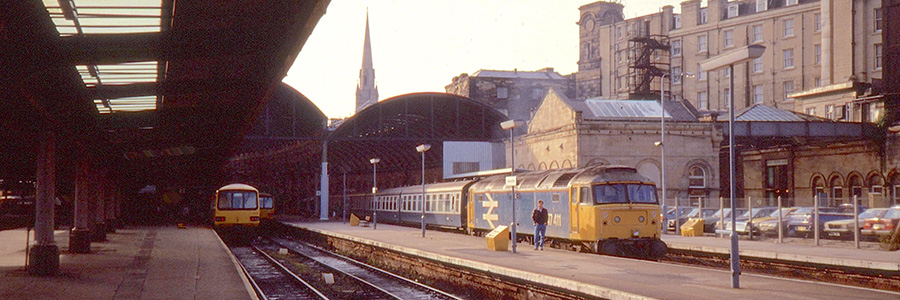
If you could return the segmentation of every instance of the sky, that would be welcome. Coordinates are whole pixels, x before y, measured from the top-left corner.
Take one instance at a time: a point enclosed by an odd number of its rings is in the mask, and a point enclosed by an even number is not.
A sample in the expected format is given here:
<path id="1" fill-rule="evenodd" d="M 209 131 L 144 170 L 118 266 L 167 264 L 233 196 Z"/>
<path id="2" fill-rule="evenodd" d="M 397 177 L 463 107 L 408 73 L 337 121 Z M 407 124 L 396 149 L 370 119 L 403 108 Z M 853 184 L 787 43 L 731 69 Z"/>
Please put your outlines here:
<path id="1" fill-rule="evenodd" d="M 368 12 L 375 78 L 381 100 L 408 93 L 423 92 L 445 92 L 444 87 L 452 82 L 452 78 L 464 73 L 471 74 L 481 69 L 533 71 L 550 66 L 563 76 L 577 71 L 578 48 L 578 7 L 597 1 L 585 0 L 332 0 L 283 81 L 309 98 L 330 118 L 350 117 L 355 111 L 355 94 L 361 66 L 366 17 Z M 659 12 L 663 5 L 672 5 L 679 13 L 681 0 L 619 0 L 624 6 L 625 17 L 629 18 Z"/>

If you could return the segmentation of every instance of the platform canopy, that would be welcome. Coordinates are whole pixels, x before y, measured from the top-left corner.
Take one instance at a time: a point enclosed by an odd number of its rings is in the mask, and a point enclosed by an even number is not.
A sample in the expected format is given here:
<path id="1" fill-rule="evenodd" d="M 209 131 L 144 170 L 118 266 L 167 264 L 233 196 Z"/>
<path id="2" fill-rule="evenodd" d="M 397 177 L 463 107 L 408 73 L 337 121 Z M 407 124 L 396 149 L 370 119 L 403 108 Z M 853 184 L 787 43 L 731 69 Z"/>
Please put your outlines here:
<path id="1" fill-rule="evenodd" d="M 1 125 L 0 142 L 0 176 L 26 176 L 33 173 L 33 151 L 39 133 L 50 131 L 57 133 L 62 156 L 74 157 L 74 145 L 82 145 L 100 164 L 134 177 L 200 179 L 215 172 L 235 150 L 284 76 L 325 11 L 328 0 L 221 1 L 127 0 L 23 0 L 4 2 L 0 7 L 0 95 Z M 63 164 L 72 160 L 60 159 Z"/>

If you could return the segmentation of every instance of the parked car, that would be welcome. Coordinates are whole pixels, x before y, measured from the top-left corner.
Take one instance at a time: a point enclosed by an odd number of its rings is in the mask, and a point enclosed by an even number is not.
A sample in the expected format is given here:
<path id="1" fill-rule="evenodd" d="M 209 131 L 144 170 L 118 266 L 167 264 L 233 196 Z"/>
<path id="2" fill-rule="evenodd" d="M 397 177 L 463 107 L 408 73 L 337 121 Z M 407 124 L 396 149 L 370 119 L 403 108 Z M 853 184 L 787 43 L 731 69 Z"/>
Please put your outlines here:
<path id="1" fill-rule="evenodd" d="M 677 209 L 678 213 L 676 214 L 676 207 L 670 207 L 667 212 L 666 216 L 667 224 L 666 229 L 669 231 L 674 231 L 675 229 L 674 225 L 676 217 L 683 218 L 687 215 L 692 215 L 690 214 L 696 215 L 696 212 L 693 211 L 698 209 L 694 207 L 678 207 Z"/>
<path id="2" fill-rule="evenodd" d="M 775 217 L 769 220 L 760 221 L 753 225 L 758 230 L 760 234 L 767 236 L 778 236 L 778 227 L 781 227 L 781 233 L 787 235 L 787 225 L 791 218 L 791 214 L 792 214 L 800 208 L 798 207 L 790 207 L 782 209 L 781 224 L 778 223 L 778 215 L 774 215 Z"/>
<path id="3" fill-rule="evenodd" d="M 725 220 L 730 220 L 731 212 L 731 208 L 724 208 L 717 211 L 711 215 L 707 217 L 702 218 L 704 222 L 704 233 L 715 233 L 716 227 L 719 222 L 722 215 L 724 214 Z M 745 208 L 737 208 L 736 210 L 739 215 L 744 213 L 748 210 Z"/>
<path id="4" fill-rule="evenodd" d="M 747 211 L 741 215 L 736 218 L 735 223 L 738 224 L 734 229 L 740 234 L 746 234 L 750 231 L 744 231 L 748 220 L 769 216 L 774 212 L 778 210 L 777 207 L 759 207 Z M 725 222 L 717 223 L 716 228 L 717 230 L 724 229 L 730 231 L 732 230 L 732 224 L 730 219 L 726 219 Z"/>
<path id="5" fill-rule="evenodd" d="M 715 208 L 693 208 L 686 213 L 679 216 L 677 224 L 674 216 L 668 219 L 667 224 L 667 230 L 674 232 L 676 227 L 676 224 L 680 225 L 686 223 L 689 219 L 694 218 L 701 217 L 707 217 L 713 214 L 719 210 Z"/>
<path id="6" fill-rule="evenodd" d="M 834 238 L 845 239 L 853 238 L 854 232 L 852 229 L 855 222 L 853 218 L 841 220 L 829 221 L 824 224 L 824 231 L 826 236 Z M 866 210 L 859 214 L 858 218 L 859 226 L 855 232 L 859 232 L 863 228 L 866 219 L 880 218 L 890 209 L 886 208 L 872 208 Z"/>
<path id="7" fill-rule="evenodd" d="M 854 215 L 846 213 L 840 213 L 836 207 L 819 207 L 819 213 L 814 213 L 814 207 L 801 207 L 791 214 L 787 226 L 787 236 L 796 237 L 809 237 L 814 235 L 814 228 L 818 228 L 820 235 L 824 235 L 824 223 L 830 221 L 848 219 L 852 219 Z M 817 224 L 812 223 L 814 215 L 817 215 Z"/>
<path id="8" fill-rule="evenodd" d="M 762 234 L 762 230 L 760 228 L 760 224 L 771 224 L 771 226 L 774 230 L 775 235 L 777 235 L 777 229 L 775 226 L 777 225 L 779 212 L 781 213 L 783 221 L 789 218 L 790 213 L 797 209 L 793 207 L 791 208 L 783 208 L 779 210 L 775 207 L 769 214 L 754 218 L 749 222 L 749 226 L 747 220 L 737 222 L 736 229 L 737 233 L 742 234 L 748 234 L 752 231 L 753 235 L 758 235 Z M 765 223 L 765 222 L 773 221 L 770 223 Z"/>
<path id="9" fill-rule="evenodd" d="M 900 206 L 894 205 L 880 217 L 866 219 L 863 223 L 863 227 L 861 230 L 861 235 L 866 237 L 875 238 L 891 234 L 898 225 L 900 221 Z"/>

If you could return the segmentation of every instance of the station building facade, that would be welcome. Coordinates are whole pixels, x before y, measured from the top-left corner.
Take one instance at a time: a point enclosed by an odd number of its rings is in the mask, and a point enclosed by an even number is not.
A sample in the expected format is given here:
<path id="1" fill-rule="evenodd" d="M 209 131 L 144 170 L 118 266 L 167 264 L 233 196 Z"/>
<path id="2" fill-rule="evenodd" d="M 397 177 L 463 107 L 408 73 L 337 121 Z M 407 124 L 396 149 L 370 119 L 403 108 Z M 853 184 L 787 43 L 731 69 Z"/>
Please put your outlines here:
<path id="1" fill-rule="evenodd" d="M 515 138 L 516 168 L 541 170 L 599 165 L 622 165 L 636 168 L 639 173 L 657 182 L 661 179 L 661 149 L 655 144 L 660 141 L 661 131 L 659 102 L 643 100 L 606 100 L 597 98 L 581 101 L 573 100 L 551 89 L 536 110 L 528 125 L 528 132 Z M 722 140 L 721 130 L 715 128 L 715 123 L 698 121 L 688 107 L 680 102 L 666 102 L 666 142 L 669 146 L 666 158 L 667 200 L 674 205 L 677 198 L 681 205 L 696 205 L 699 200 L 706 206 L 714 198 L 717 206 L 720 187 L 717 169 L 719 165 L 718 147 Z"/>

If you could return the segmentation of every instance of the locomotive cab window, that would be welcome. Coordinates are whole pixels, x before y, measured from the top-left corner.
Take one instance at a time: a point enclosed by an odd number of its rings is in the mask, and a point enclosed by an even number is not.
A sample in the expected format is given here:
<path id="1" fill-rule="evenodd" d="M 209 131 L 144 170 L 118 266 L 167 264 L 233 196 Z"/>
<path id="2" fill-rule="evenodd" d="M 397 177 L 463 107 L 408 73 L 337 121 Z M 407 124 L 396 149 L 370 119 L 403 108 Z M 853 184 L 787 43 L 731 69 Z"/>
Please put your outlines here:
<path id="1" fill-rule="evenodd" d="M 582 187 L 581 186 L 579 195 L 580 201 L 583 204 L 592 204 L 592 200 L 589 196 L 589 190 L 591 190 L 587 187 Z"/>
<path id="2" fill-rule="evenodd" d="M 656 196 L 656 189 L 654 186 L 642 184 L 629 184 L 628 187 L 629 200 L 633 203 L 650 203 L 654 204 L 657 203 Z"/>
<path id="3" fill-rule="evenodd" d="M 257 195 L 255 192 L 243 191 L 220 191 L 218 197 L 218 209 L 223 210 L 257 209 Z"/>

